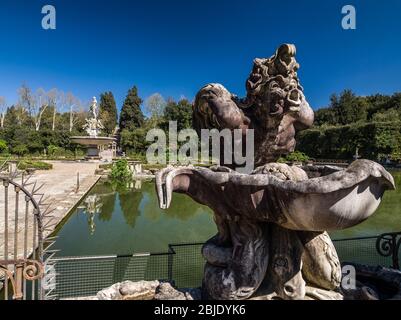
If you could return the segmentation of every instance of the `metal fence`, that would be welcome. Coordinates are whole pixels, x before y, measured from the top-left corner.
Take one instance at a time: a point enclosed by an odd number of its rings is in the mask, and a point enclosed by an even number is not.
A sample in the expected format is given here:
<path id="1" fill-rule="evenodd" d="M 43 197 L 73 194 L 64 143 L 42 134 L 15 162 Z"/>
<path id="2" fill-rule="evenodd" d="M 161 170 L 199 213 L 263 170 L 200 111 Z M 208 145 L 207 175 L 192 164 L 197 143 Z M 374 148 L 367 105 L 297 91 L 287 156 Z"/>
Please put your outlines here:
<path id="1" fill-rule="evenodd" d="M 400 269 L 399 263 L 401 256 L 400 248 L 401 242 L 401 232 L 395 232 L 393 233 L 386 233 L 376 236 L 340 239 L 332 240 L 335 246 L 341 262 L 352 262 L 371 265 L 379 265 L 393 268 Z"/>
<path id="2" fill-rule="evenodd" d="M 169 244 L 167 252 L 138 254 L 119 256 L 115 255 L 107 256 L 73 257 L 61 257 L 52 259 L 56 270 L 56 285 L 52 292 L 51 296 L 56 299 L 83 297 L 95 295 L 99 291 L 115 283 L 127 280 L 135 281 L 156 279 L 173 281 L 178 288 L 197 287 L 201 285 L 203 273 L 204 260 L 201 254 L 202 243 L 188 243 L 184 244 Z M 384 234 L 376 236 L 341 239 L 333 240 L 341 262 L 350 262 L 399 268 L 401 232 Z"/>
<path id="3" fill-rule="evenodd" d="M 1 240 L 0 247 L 0 300 L 39 299 L 43 297 L 41 281 L 44 274 L 43 252 L 47 249 L 44 244 L 43 233 L 49 230 L 51 219 L 51 211 L 40 190 L 42 186 L 30 181 L 29 177 L 20 176 L 16 163 L 9 163 L 10 167 L 7 172 L 3 171 L 5 163 L 0 168 L 0 236 Z"/>
<path id="4" fill-rule="evenodd" d="M 53 258 L 52 262 L 55 267 L 56 277 L 56 285 L 51 291 L 47 292 L 46 296 L 58 299 L 78 297 L 85 297 L 94 295 L 99 291 L 115 283 L 127 280 L 135 281 L 144 280 L 164 280 L 173 281 L 179 287 L 186 287 L 199 286 L 202 279 L 204 259 L 201 255 L 201 248 L 204 243 L 189 243 L 187 244 L 172 244 L 168 246 L 168 251 L 159 253 L 147 253 L 128 255 L 118 255 L 75 257 L 65 257 Z"/>

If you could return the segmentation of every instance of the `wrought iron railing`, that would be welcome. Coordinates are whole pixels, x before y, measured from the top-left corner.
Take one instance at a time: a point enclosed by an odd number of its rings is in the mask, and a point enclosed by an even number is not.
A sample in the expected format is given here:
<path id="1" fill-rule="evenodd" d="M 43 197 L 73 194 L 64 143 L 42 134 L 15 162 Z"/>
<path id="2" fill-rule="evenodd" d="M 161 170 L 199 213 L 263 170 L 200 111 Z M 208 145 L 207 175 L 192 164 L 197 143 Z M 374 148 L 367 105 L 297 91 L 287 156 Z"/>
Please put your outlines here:
<path id="1" fill-rule="evenodd" d="M 377 238 L 376 243 L 376 249 L 379 254 L 384 257 L 391 257 L 392 261 L 391 267 L 395 269 L 400 269 L 400 263 L 399 265 L 400 256 L 401 236 L 401 232 L 386 233 L 382 234 Z"/>
<path id="2" fill-rule="evenodd" d="M 0 271 L 3 287 L 3 296 L 5 300 L 9 299 L 10 291 L 13 299 L 21 299 L 26 298 L 26 293 L 27 280 L 33 281 L 38 280 L 43 273 L 41 257 L 42 247 L 42 223 L 39 204 L 33 196 L 31 192 L 27 190 L 25 183 L 18 183 L 11 178 L 7 177 L 0 177 L 0 181 L 2 186 L 2 195 L 1 204 L 3 215 L 1 219 L 3 227 L 1 231 L 2 235 L 2 245 L 3 249 L 0 255 Z M 35 295 L 34 283 L 32 294 Z M 40 248 L 36 249 L 40 243 Z"/>
<path id="3" fill-rule="evenodd" d="M 44 239 L 44 232 L 49 231 L 52 210 L 45 201 L 44 194 L 40 192 L 42 186 L 30 181 L 30 177 L 21 175 L 16 166 L 3 171 L 6 161 L 0 168 L 0 264 L 0 298 L 5 300 L 12 299 L 18 300 L 25 299 L 39 299 L 44 298 L 42 288 L 42 278 L 46 271 L 44 266 L 43 253 L 48 251 Z"/>
<path id="4" fill-rule="evenodd" d="M 117 282 L 128 280 L 134 281 L 145 280 L 166 280 L 174 282 L 176 286 L 180 288 L 200 286 L 202 281 L 204 262 L 201 252 L 202 243 L 191 243 L 169 244 L 167 252 L 126 255 L 93 256 L 81 257 L 61 257 L 53 258 L 51 262 L 55 264 L 56 276 L 56 285 L 51 296 L 56 299 L 83 297 L 96 295 L 97 292 Z M 395 268 L 399 268 L 401 232 L 383 234 L 376 236 L 337 239 L 333 241 L 341 261 L 383 266 Z"/>
<path id="5" fill-rule="evenodd" d="M 400 261 L 400 250 L 401 232 L 391 232 L 374 236 L 356 237 L 352 238 L 334 239 L 333 241 L 341 261 L 345 262 L 355 262 L 363 264 L 380 265 L 396 269 L 400 269 L 399 259 Z"/>

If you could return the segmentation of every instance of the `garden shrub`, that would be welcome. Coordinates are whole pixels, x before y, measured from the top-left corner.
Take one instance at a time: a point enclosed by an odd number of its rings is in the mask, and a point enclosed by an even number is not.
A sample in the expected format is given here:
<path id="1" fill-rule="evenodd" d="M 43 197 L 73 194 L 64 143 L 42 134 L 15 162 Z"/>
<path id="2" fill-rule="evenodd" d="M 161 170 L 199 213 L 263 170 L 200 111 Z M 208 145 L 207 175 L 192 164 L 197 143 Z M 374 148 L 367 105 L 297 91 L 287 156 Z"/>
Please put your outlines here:
<path id="1" fill-rule="evenodd" d="M 7 153 L 8 149 L 8 147 L 6 141 L 2 140 L 0 140 L 0 153 L 2 154 Z"/>
<path id="2" fill-rule="evenodd" d="M 110 175 L 111 179 L 117 181 L 122 181 L 120 182 L 126 181 L 132 178 L 132 174 L 130 170 L 129 169 L 127 160 L 123 159 L 120 159 L 113 164 L 112 170 Z"/>
<path id="3" fill-rule="evenodd" d="M 18 156 L 23 156 L 28 153 L 28 149 L 26 145 L 24 144 L 17 144 L 14 148 L 13 146 L 12 153 L 17 155 Z"/>
<path id="4" fill-rule="evenodd" d="M 18 169 L 23 170 L 31 169 L 44 170 L 51 170 L 53 167 L 53 165 L 42 161 L 35 161 L 23 160 L 18 163 Z"/>

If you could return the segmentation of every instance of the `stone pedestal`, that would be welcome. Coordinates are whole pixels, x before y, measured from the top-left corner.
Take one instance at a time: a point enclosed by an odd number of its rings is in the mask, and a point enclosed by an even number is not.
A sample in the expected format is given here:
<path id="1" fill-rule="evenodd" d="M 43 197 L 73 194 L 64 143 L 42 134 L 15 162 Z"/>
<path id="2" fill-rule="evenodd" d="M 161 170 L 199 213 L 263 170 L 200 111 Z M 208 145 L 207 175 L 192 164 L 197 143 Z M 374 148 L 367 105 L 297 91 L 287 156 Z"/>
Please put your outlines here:
<path id="1" fill-rule="evenodd" d="M 101 137 L 79 136 L 74 136 L 72 137 L 71 138 L 71 142 L 76 143 L 82 145 L 86 147 L 86 160 L 97 160 L 101 159 L 100 149 L 111 144 L 111 143 L 115 142 L 115 138 L 107 137 Z"/>
<path id="2" fill-rule="evenodd" d="M 87 148 L 87 153 L 85 157 L 85 159 L 90 160 L 99 160 L 100 158 L 99 154 L 99 150 L 97 146 L 95 145 L 89 145 Z"/>

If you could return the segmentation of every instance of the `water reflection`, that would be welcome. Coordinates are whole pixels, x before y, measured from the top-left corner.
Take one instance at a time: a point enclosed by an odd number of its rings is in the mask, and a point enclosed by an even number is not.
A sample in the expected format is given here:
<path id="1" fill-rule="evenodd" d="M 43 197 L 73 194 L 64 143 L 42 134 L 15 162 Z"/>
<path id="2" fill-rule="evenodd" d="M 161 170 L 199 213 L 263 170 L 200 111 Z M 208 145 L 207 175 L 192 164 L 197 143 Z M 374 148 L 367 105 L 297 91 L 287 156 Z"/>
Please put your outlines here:
<path id="1" fill-rule="evenodd" d="M 138 192 L 134 192 L 130 191 L 119 192 L 118 195 L 119 200 L 119 204 L 125 219 L 126 224 L 133 228 L 135 227 L 137 219 L 140 213 L 139 206 L 141 202 L 143 197 L 143 193 L 137 190 L 136 191 Z"/>
<path id="2" fill-rule="evenodd" d="M 167 210 L 160 210 L 153 181 L 133 181 L 127 184 L 113 184 L 109 182 L 101 182 L 94 187 L 78 209 L 66 222 L 59 232 L 57 241 L 55 245 L 60 251 L 59 255 L 125 254 L 131 254 L 137 252 L 155 252 L 166 251 L 168 243 L 199 242 L 209 238 L 216 233 L 216 228 L 212 218 L 212 213 L 210 209 L 197 203 L 183 195 L 175 195 L 172 206 Z"/>
<path id="3" fill-rule="evenodd" d="M 101 200 L 101 197 L 97 194 L 91 194 L 93 195 L 88 195 L 83 202 L 83 204 L 84 204 L 82 213 L 86 215 L 89 229 L 91 235 L 93 235 L 95 232 L 96 227 L 95 222 L 95 216 L 100 213 L 103 206 L 103 204 Z"/>
<path id="4" fill-rule="evenodd" d="M 113 191 L 113 193 L 105 194 L 101 195 L 100 197 L 102 204 L 103 204 L 102 209 L 99 214 L 99 220 L 104 221 L 110 221 L 112 218 L 113 213 L 115 206 L 116 199 L 116 195 Z"/>
<path id="5" fill-rule="evenodd" d="M 138 252 L 156 252 L 165 251 L 169 243 L 196 242 L 205 241 L 216 233 L 216 227 L 213 221 L 213 215 L 210 209 L 195 202 L 187 196 L 180 194 L 175 194 L 171 206 L 168 210 L 160 210 L 153 181 L 133 181 L 126 184 L 113 184 L 109 182 L 100 183 L 94 187 L 77 211 L 73 213 L 59 232 L 56 247 L 61 250 L 60 255 L 118 254 L 128 254 Z M 397 191 L 386 192 L 383 201 L 378 210 L 371 218 L 356 227 L 333 233 L 332 237 L 336 238 L 378 234 L 378 233 L 401 230 L 401 171 L 393 172 L 397 186 Z"/>

